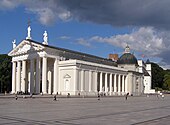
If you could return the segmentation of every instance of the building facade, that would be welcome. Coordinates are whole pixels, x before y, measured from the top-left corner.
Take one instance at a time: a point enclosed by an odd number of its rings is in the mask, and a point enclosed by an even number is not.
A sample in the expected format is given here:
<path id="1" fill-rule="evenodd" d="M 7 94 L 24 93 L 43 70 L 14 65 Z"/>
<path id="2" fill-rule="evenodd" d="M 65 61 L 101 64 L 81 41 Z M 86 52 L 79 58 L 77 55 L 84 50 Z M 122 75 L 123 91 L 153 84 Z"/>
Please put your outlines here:
<path id="1" fill-rule="evenodd" d="M 13 50 L 7 55 L 12 56 L 12 93 L 22 92 L 24 93 L 37 94 L 41 93 L 46 94 L 76 95 L 91 96 L 97 95 L 99 93 L 107 95 L 123 95 L 127 93 L 135 95 L 140 95 L 144 93 L 146 87 L 144 87 L 144 80 L 145 76 L 143 68 L 139 70 L 139 66 L 137 62 L 132 59 L 130 63 L 126 63 L 126 58 L 130 58 L 127 55 L 134 55 L 130 53 L 130 48 L 128 47 L 125 48 L 125 52 L 122 56 L 125 54 L 127 57 L 120 57 L 117 62 L 113 61 L 109 59 L 103 58 L 88 54 L 83 53 L 61 48 L 56 47 L 48 45 L 48 39 L 47 34 L 43 35 L 45 36 L 43 43 L 41 43 L 31 40 L 30 33 L 26 39 L 22 41 L 17 45 L 13 42 Z M 121 60 L 125 59 L 125 61 Z"/>

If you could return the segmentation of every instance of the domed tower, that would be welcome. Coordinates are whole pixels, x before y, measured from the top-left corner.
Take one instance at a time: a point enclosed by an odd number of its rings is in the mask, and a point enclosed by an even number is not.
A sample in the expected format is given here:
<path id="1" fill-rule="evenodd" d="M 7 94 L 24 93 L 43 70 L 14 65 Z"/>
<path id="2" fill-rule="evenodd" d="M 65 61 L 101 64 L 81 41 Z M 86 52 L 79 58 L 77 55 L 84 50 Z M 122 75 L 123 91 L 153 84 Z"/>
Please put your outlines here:
<path id="1" fill-rule="evenodd" d="M 124 54 L 119 58 L 117 62 L 118 66 L 119 67 L 124 68 L 128 70 L 134 71 L 138 71 L 138 62 L 136 58 L 130 51 L 130 47 L 127 45 L 125 49 Z"/>

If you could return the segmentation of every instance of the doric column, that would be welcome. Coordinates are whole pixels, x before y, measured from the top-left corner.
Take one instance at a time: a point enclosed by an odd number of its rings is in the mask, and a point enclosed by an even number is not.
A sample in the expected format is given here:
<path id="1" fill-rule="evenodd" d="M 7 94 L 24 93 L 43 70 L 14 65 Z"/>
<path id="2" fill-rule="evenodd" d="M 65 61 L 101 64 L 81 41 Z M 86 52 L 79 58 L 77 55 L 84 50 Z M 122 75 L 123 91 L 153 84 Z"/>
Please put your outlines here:
<path id="1" fill-rule="evenodd" d="M 110 73 L 110 80 L 109 84 L 110 90 L 109 88 L 110 95 L 111 95 L 113 91 L 112 88 L 112 73 Z"/>
<path id="2" fill-rule="evenodd" d="M 40 78 L 41 66 L 41 62 L 39 56 L 36 60 L 36 93 L 40 93 Z"/>
<path id="3" fill-rule="evenodd" d="M 125 76 L 125 91 L 127 94 L 128 90 L 128 76 Z"/>
<path id="4" fill-rule="evenodd" d="M 56 58 L 54 62 L 54 78 L 53 85 L 54 83 L 53 88 L 53 94 L 56 94 L 58 91 L 58 59 Z"/>
<path id="5" fill-rule="evenodd" d="M 93 72 L 94 76 L 94 92 L 97 92 L 97 83 L 98 85 L 97 80 L 97 72 Z"/>
<path id="6" fill-rule="evenodd" d="M 16 62 L 12 62 L 12 93 L 16 93 Z"/>
<path id="7" fill-rule="evenodd" d="M 30 82 L 29 86 L 30 90 L 30 94 L 33 94 L 34 92 L 34 59 L 31 59 L 30 68 Z"/>
<path id="8" fill-rule="evenodd" d="M 21 89 L 23 89 L 21 91 L 25 93 L 26 91 L 26 60 L 23 60 L 22 63 L 22 85 Z"/>
<path id="9" fill-rule="evenodd" d="M 84 70 L 82 70 L 81 73 L 81 91 L 84 91 Z"/>
<path id="10" fill-rule="evenodd" d="M 125 76 L 123 74 L 122 79 L 122 94 L 124 94 L 125 90 Z"/>
<path id="11" fill-rule="evenodd" d="M 92 71 L 89 71 L 89 92 L 91 92 L 92 84 Z"/>
<path id="12" fill-rule="evenodd" d="M 133 79 L 132 86 L 133 87 L 132 91 L 133 93 L 131 94 L 135 95 L 137 94 L 136 91 L 136 77 L 137 76 L 133 75 Z"/>
<path id="13" fill-rule="evenodd" d="M 43 64 L 42 71 L 42 90 L 43 94 L 47 94 L 47 57 L 43 57 L 43 62 L 42 66 Z"/>
<path id="14" fill-rule="evenodd" d="M 116 95 L 117 89 L 117 84 L 116 86 L 117 82 L 117 74 L 114 74 L 114 92 Z"/>
<path id="15" fill-rule="evenodd" d="M 49 69 L 48 74 L 48 94 L 49 94 L 53 93 L 51 92 L 52 88 L 50 87 L 52 87 L 51 83 L 52 85 L 51 80 L 51 75 L 52 77 L 51 72 Z"/>
<path id="16" fill-rule="evenodd" d="M 16 85 L 17 90 L 15 91 L 20 92 L 21 90 L 21 61 L 18 61 L 17 64 L 17 87 Z"/>
<path id="17" fill-rule="evenodd" d="M 118 78 L 118 94 L 120 94 L 121 86 L 120 87 L 121 81 L 121 75 L 119 73 Z"/>
<path id="18" fill-rule="evenodd" d="M 101 71 L 100 76 L 100 92 L 104 91 L 102 89 L 103 85 L 102 87 L 103 77 L 102 79 L 103 73 Z"/>
<path id="19" fill-rule="evenodd" d="M 107 92 L 108 87 L 107 89 L 108 86 L 106 85 L 108 84 L 107 80 L 108 82 L 107 77 L 107 73 L 105 73 L 105 92 Z"/>

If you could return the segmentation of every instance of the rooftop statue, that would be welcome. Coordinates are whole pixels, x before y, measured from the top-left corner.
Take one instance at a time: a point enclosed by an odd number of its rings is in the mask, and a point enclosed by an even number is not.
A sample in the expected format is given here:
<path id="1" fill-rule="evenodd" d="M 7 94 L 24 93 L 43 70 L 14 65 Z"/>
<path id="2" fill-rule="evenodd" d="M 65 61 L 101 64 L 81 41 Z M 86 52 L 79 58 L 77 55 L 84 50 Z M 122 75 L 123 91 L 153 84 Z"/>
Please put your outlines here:
<path id="1" fill-rule="evenodd" d="M 48 35 L 46 30 L 43 35 L 44 36 L 43 39 L 43 44 L 48 45 Z"/>

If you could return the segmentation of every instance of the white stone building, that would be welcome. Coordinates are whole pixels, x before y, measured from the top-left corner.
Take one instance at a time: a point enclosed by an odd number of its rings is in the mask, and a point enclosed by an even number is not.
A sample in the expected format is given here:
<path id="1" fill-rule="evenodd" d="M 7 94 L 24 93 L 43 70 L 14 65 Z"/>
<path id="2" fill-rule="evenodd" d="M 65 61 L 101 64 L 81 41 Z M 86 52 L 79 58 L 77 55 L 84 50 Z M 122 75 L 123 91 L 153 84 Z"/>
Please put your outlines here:
<path id="1" fill-rule="evenodd" d="M 13 45 L 13 50 L 7 55 L 12 56 L 12 66 L 13 64 L 12 73 L 12 93 L 22 92 L 24 93 L 37 94 L 41 93 L 46 94 L 56 94 L 67 95 L 68 93 L 71 95 L 78 95 L 89 96 L 96 95 L 100 93 L 108 95 L 123 95 L 127 93 L 135 95 L 140 95 L 144 93 L 144 85 L 145 75 L 144 71 L 148 71 L 144 67 L 141 69 L 137 62 L 137 61 L 133 54 L 130 53 L 130 48 L 127 46 L 124 53 L 117 62 L 115 62 L 109 59 L 103 58 L 88 54 L 83 53 L 61 48 L 56 47 L 48 45 L 48 41 L 47 32 L 45 32 L 43 44 L 30 39 L 31 37 L 29 32 L 29 35 L 26 39 L 20 42 L 19 45 Z M 133 58 L 131 60 L 128 55 Z M 149 72 L 151 77 L 151 72 Z"/>

